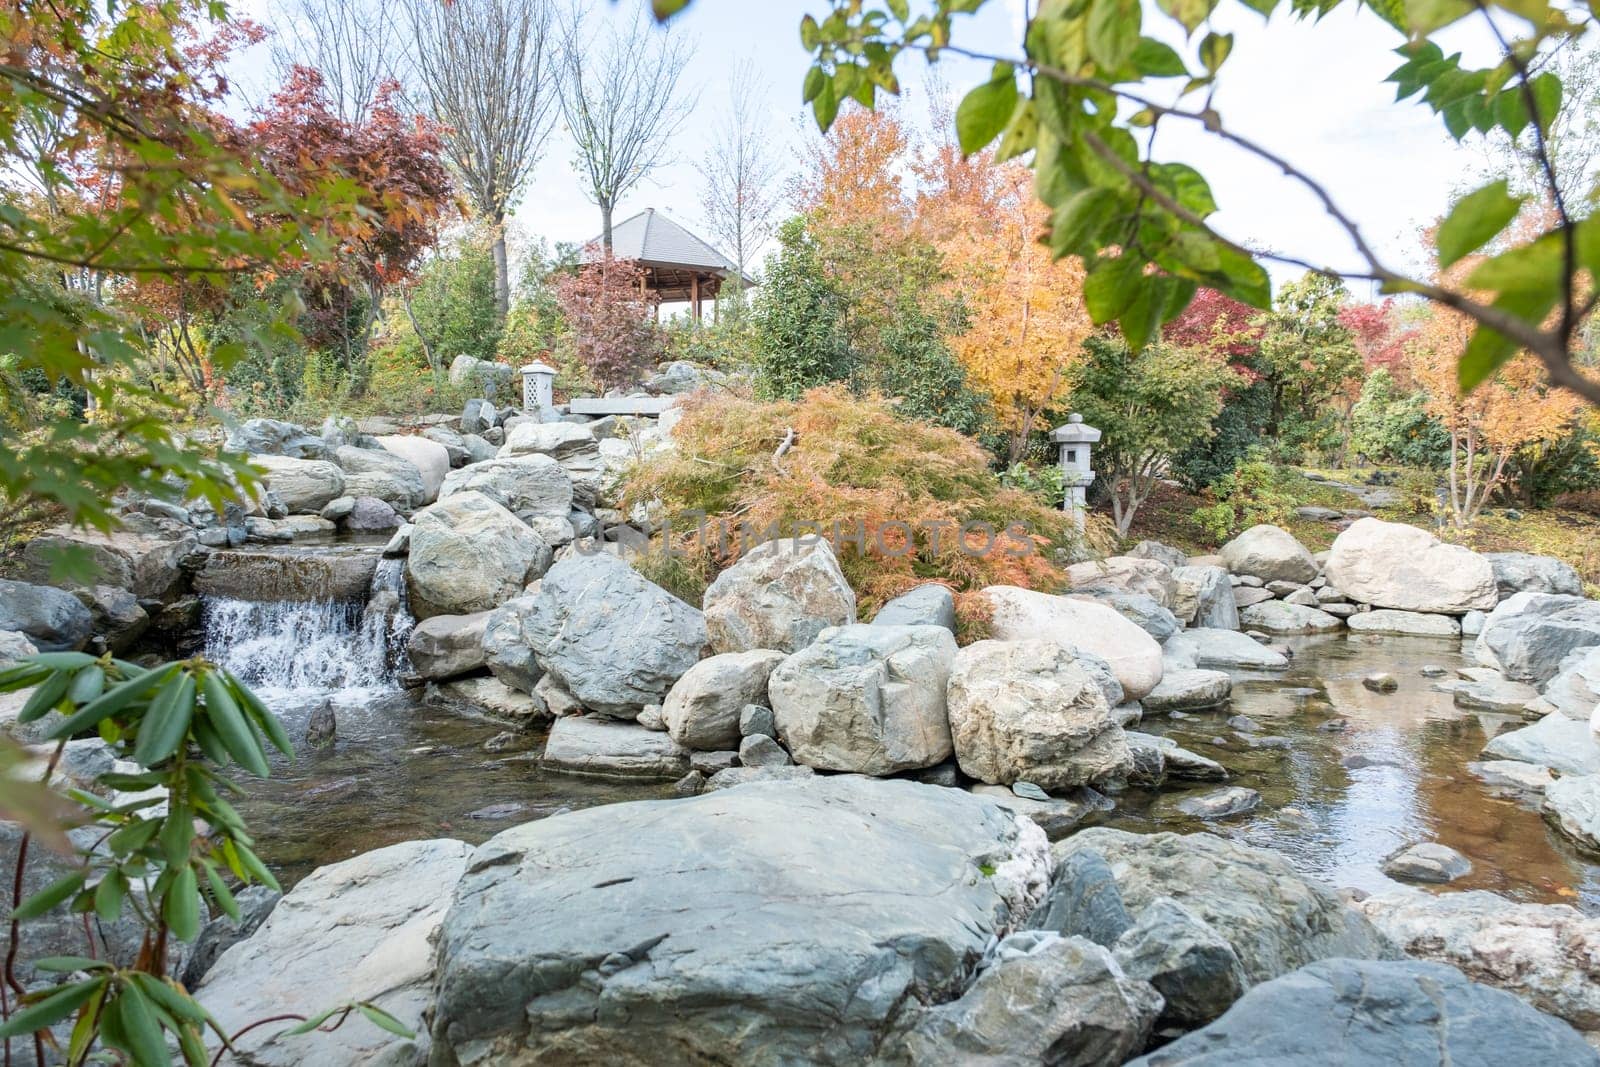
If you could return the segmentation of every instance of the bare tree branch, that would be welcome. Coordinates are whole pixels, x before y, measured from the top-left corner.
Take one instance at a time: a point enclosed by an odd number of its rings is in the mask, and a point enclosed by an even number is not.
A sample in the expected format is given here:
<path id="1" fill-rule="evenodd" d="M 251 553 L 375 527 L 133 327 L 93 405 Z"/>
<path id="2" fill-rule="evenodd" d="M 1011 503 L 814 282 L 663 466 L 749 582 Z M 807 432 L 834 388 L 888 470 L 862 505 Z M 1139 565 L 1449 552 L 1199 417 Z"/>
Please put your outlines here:
<path id="1" fill-rule="evenodd" d="M 295 66 L 308 66 L 318 71 L 338 117 L 354 126 L 364 123 L 382 85 L 400 78 L 405 47 L 392 7 L 379 0 L 276 0 L 273 22 L 277 32 L 272 41 L 272 63 L 279 82 L 284 81 Z"/>
<path id="2" fill-rule="evenodd" d="M 742 275 L 754 254 L 774 233 L 782 200 L 782 163 L 768 138 L 767 101 L 754 63 L 747 59 L 736 63 L 729 78 L 730 106 L 714 131 L 713 141 L 707 156 L 697 166 L 702 179 L 701 204 L 710 235 L 724 246 Z"/>
<path id="3" fill-rule="evenodd" d="M 669 28 L 655 26 L 640 12 L 629 25 L 615 26 L 595 39 L 585 39 L 581 19 L 575 18 L 567 29 L 560 92 L 562 110 L 578 151 L 575 166 L 584 182 L 586 194 L 602 209 L 602 241 L 608 253 L 612 246 L 612 215 L 619 200 L 658 168 L 669 163 L 671 141 L 684 124 L 696 103 L 696 95 L 680 84 L 693 51 L 691 43 Z"/>

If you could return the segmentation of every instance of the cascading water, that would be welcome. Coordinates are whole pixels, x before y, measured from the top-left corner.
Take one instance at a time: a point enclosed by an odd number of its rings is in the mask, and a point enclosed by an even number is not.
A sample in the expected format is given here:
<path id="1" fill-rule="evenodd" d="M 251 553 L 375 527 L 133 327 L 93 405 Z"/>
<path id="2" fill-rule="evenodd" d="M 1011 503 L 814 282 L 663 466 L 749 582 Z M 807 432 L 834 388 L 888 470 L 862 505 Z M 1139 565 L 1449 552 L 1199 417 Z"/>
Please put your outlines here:
<path id="1" fill-rule="evenodd" d="M 397 691 L 399 673 L 408 668 L 404 647 L 414 621 L 406 605 L 402 561 L 382 559 L 374 572 L 368 602 L 329 599 L 252 601 L 228 597 L 207 597 L 204 606 L 205 656 L 238 675 L 272 703 L 303 702 L 336 695 L 342 702 Z"/>

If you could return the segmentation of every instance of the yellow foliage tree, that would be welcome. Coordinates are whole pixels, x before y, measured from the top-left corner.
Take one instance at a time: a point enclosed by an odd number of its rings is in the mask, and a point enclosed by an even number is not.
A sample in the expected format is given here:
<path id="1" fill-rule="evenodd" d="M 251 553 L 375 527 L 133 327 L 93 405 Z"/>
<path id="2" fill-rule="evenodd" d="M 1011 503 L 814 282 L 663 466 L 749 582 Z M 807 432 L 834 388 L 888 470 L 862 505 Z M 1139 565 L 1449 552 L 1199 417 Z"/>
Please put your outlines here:
<path id="1" fill-rule="evenodd" d="M 969 328 L 949 342 L 971 379 L 990 395 L 996 419 L 1008 435 L 1008 463 L 1021 460 L 1041 415 L 1067 395 L 1092 326 L 1082 298 L 1083 268 L 1078 258 L 1056 260 L 1038 238 L 1047 221 L 1047 211 L 1032 194 L 1032 174 L 1020 163 L 997 164 L 989 151 L 964 158 L 956 145 L 938 144 L 920 166 L 924 189 L 916 204 L 917 223 L 943 255 L 948 288 L 963 299 L 969 314 Z"/>

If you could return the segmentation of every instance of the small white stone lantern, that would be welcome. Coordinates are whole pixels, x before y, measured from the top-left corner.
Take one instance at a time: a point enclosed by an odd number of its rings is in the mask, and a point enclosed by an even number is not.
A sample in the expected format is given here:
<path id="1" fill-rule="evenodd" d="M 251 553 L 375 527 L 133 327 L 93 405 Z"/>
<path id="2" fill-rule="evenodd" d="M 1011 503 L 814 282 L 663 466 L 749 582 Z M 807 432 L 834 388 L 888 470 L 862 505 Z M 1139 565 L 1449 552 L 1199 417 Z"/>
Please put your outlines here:
<path id="1" fill-rule="evenodd" d="M 522 368 L 524 410 L 531 412 L 546 412 L 554 409 L 553 396 L 553 382 L 557 373 L 557 369 L 542 362 L 537 361 Z"/>
<path id="2" fill-rule="evenodd" d="M 1059 446 L 1065 491 L 1063 507 L 1071 513 L 1077 526 L 1082 529 L 1085 521 L 1087 488 L 1093 483 L 1095 476 L 1091 463 L 1091 446 L 1101 440 L 1101 431 L 1084 423 L 1081 414 L 1071 413 L 1066 423 L 1050 432 L 1050 440 Z"/>

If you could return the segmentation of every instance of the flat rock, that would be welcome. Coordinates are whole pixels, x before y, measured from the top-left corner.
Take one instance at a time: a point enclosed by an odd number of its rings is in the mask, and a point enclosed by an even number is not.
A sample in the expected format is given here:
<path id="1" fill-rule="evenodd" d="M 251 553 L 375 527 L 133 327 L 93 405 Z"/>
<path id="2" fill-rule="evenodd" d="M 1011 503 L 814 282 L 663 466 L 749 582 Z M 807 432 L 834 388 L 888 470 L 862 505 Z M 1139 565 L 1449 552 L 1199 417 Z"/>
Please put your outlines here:
<path id="1" fill-rule="evenodd" d="M 649 730 L 632 723 L 591 716 L 567 716 L 556 719 L 552 726 L 541 763 L 547 770 L 604 777 L 637 778 L 670 781 L 678 779 L 690 769 L 689 753 L 665 733 Z"/>
<path id="2" fill-rule="evenodd" d="M 1546 788 L 1542 809 L 1547 820 L 1558 830 L 1570 839 L 1588 850 L 1600 852 L 1600 773 L 1564 776 Z"/>
<path id="3" fill-rule="evenodd" d="M 1209 820 L 1228 818 L 1250 812 L 1259 807 L 1261 798 L 1257 791 L 1242 786 L 1231 786 L 1202 793 L 1193 793 L 1174 798 L 1163 798 L 1158 804 L 1189 817 Z"/>
<path id="4" fill-rule="evenodd" d="M 1232 687 L 1231 677 L 1224 671 L 1197 668 L 1191 670 L 1167 671 L 1157 686 L 1142 699 L 1144 712 L 1157 714 L 1179 710 L 1198 710 L 1219 707 L 1228 701 Z"/>
<path id="5" fill-rule="evenodd" d="M 1514 760 L 1488 760 L 1468 763 L 1467 769 L 1488 785 L 1541 794 L 1555 779 L 1548 768 Z"/>
<path id="6" fill-rule="evenodd" d="M 1171 739 L 1164 736 L 1130 732 L 1126 734 L 1130 745 L 1144 745 L 1156 748 L 1162 753 L 1165 774 L 1170 778 L 1197 781 L 1223 781 L 1229 777 L 1228 771 L 1222 764 L 1184 748 Z"/>
<path id="7" fill-rule="evenodd" d="M 1316 608 L 1275 600 L 1249 606 L 1241 611 L 1241 624 L 1246 627 L 1278 634 L 1300 634 L 1330 632 L 1344 628 L 1344 621 Z"/>
<path id="8" fill-rule="evenodd" d="M 1034 822 L 1046 835 L 1050 841 L 1060 840 L 1076 830 L 1085 819 L 1094 814 L 1110 810 L 1113 806 L 1109 799 L 1091 789 L 1066 790 L 1062 796 L 1053 796 L 1038 800 L 1021 797 L 1003 785 L 975 784 L 969 789 L 973 794 L 984 797 Z"/>
<path id="9" fill-rule="evenodd" d="M 550 712 L 542 699 L 527 692 L 512 688 L 496 677 L 480 677 L 454 679 L 443 684 L 440 689 L 449 697 L 475 706 L 495 716 L 521 723 L 550 718 Z"/>
<path id="10" fill-rule="evenodd" d="M 1553 711 L 1531 725 L 1499 734 L 1490 740 L 1483 750 L 1483 756 L 1493 759 L 1516 760 L 1552 769 L 1564 775 L 1589 775 L 1600 773 L 1600 744 L 1586 723 L 1578 722 Z"/>
<path id="11" fill-rule="evenodd" d="M 1452 687 L 1453 702 L 1457 707 L 1519 714 L 1528 704 L 1539 697 L 1538 690 L 1527 684 L 1503 680 L 1496 681 L 1468 682 L 1458 683 Z"/>
<path id="12" fill-rule="evenodd" d="M 817 777 L 815 771 L 810 767 L 795 765 L 785 766 L 729 767 L 712 774 L 705 783 L 705 791 L 710 792 L 756 783 L 801 781 Z"/>
<path id="13" fill-rule="evenodd" d="M 1167 643 L 1169 652 L 1181 649 L 1191 654 L 1194 666 L 1204 668 L 1280 671 L 1288 669 L 1289 660 L 1281 653 L 1236 630 L 1196 628 L 1177 635 Z"/>
<path id="14" fill-rule="evenodd" d="M 457 889 L 438 941 L 439 976 L 433 1023 L 435 1054 L 479 1062 L 856 1064 L 878 1061 L 883 1043 L 921 1011 L 967 985 L 973 963 L 1043 896 L 1050 870 L 1044 837 L 1033 824 L 961 790 L 852 776 L 818 777 L 799 782 L 761 782 L 681 800 L 617 804 L 556 816 L 506 831 L 478 849 Z"/>
<path id="15" fill-rule="evenodd" d="M 1280 1067 L 1324 1067 L 1335 1054 L 1338 1063 L 1357 1067 L 1447 1065 L 1454 1067 L 1500 1067 L 1512 1063 L 1594 1065 L 1600 1057 L 1569 1025 L 1540 1013 L 1509 994 L 1471 981 L 1451 966 L 1417 961 L 1324 960 L 1250 990 L 1218 1020 L 1130 1063 L 1127 1067 L 1238 1067 L 1247 1063 Z"/>
<path id="16" fill-rule="evenodd" d="M 1452 616 L 1391 609 L 1376 609 L 1371 611 L 1351 615 L 1347 621 L 1348 628 L 1354 633 L 1366 633 L 1455 638 L 1460 637 L 1460 622 Z"/>

